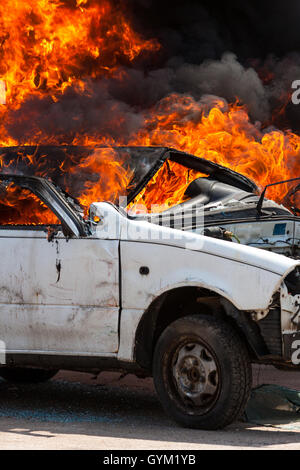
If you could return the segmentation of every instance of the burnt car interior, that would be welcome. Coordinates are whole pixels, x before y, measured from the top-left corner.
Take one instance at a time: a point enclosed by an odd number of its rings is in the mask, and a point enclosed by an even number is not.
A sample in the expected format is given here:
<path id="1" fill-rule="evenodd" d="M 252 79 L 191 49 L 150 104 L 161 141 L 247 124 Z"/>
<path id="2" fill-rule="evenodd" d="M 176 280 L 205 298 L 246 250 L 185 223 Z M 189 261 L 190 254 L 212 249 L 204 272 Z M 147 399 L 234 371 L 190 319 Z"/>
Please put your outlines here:
<path id="1" fill-rule="evenodd" d="M 19 186 L 13 183 L 8 183 L 6 186 L 3 181 L 0 185 L 0 225 L 3 226 L 9 225 L 14 226 L 25 226 L 23 227 L 33 226 L 37 228 L 42 228 L 47 225 L 60 226 L 60 221 L 44 202 L 42 201 L 30 191 Z"/>
<path id="2" fill-rule="evenodd" d="M 166 147 L 114 147 L 40 146 L 0 147 L 0 155 L 2 167 L 6 173 L 13 169 L 9 175 L 15 174 L 16 178 L 11 182 L 33 192 L 43 203 L 41 221 L 32 216 L 23 223 L 43 225 L 45 221 L 55 223 L 54 218 L 47 213 L 46 207 L 50 208 L 60 220 L 60 215 L 55 212 L 49 203 L 48 197 L 43 198 L 37 193 L 35 185 L 30 185 L 28 178 L 37 175 L 46 175 L 56 187 L 56 192 L 66 190 L 77 199 L 87 182 L 90 187 L 97 186 L 98 191 L 91 202 L 106 200 L 118 205 L 118 195 L 126 196 L 129 204 L 142 194 L 149 193 L 147 197 L 149 204 L 161 204 L 163 198 L 168 199 L 166 208 L 177 205 L 194 197 L 200 197 L 208 203 L 221 196 L 219 191 L 223 191 L 224 196 L 235 188 L 253 194 L 257 189 L 256 185 L 248 178 L 220 165 L 192 155 Z M 107 151 L 111 153 L 110 158 L 118 162 L 129 171 L 130 178 L 123 187 L 107 196 L 103 190 L 104 185 L 109 187 L 101 171 L 101 165 L 86 165 L 86 162 L 95 162 L 107 159 Z M 11 215 L 12 219 L 7 221 L 6 210 L 2 207 L 2 223 L 20 223 L 24 213 Z M 33 204 L 34 197 L 31 197 L 29 206 Z M 6 205 L 11 208 L 14 204 L 10 202 Z M 201 176 L 197 183 L 192 182 Z M 81 169 L 76 173 L 76 167 Z M 156 190 L 160 186 L 160 193 Z"/>
<path id="3" fill-rule="evenodd" d="M 0 156 L 4 172 L 14 170 L 9 174 L 0 173 L 0 226 L 19 226 L 41 229 L 52 225 L 63 232 L 65 236 L 86 236 L 89 232 L 89 226 L 92 222 L 88 217 L 88 207 L 91 202 L 108 201 L 118 206 L 120 196 L 127 196 L 126 212 L 130 217 L 139 218 L 145 217 L 145 212 L 140 212 L 135 206 L 144 205 L 149 213 L 154 205 L 154 213 L 167 214 L 180 212 L 203 206 L 205 213 L 204 225 L 219 225 L 233 221 L 247 221 L 277 217 L 295 217 L 287 208 L 264 198 L 264 191 L 260 198 L 258 189 L 254 182 L 247 177 L 211 161 L 166 147 L 111 147 L 36 146 L 0 148 Z M 109 159 L 114 159 L 128 169 L 129 180 L 124 185 L 107 197 L 102 191 L 103 185 L 111 189 L 109 183 L 96 171 L 94 166 L 89 167 L 82 164 L 92 159 L 99 162 L 110 151 Z M 86 183 L 95 190 L 86 207 L 80 206 L 77 199 Z M 288 195 L 295 201 L 300 184 Z M 185 229 L 194 229 L 193 224 L 188 224 Z M 47 175 L 47 179 L 34 175 L 41 174 Z M 158 223 L 152 217 L 151 222 Z M 79 165 L 80 171 L 75 171 Z M 118 209 L 124 212 L 124 207 Z"/>
<path id="4" fill-rule="evenodd" d="M 168 149 L 162 168 L 166 168 L 176 161 L 177 166 L 188 168 L 186 185 L 182 194 L 177 194 L 176 201 L 168 201 L 166 188 L 173 186 L 168 182 L 164 187 L 168 204 L 161 206 L 161 210 L 151 212 L 161 212 L 165 215 L 179 213 L 202 205 L 205 212 L 205 223 L 218 223 L 237 219 L 244 220 L 284 216 L 293 216 L 287 208 L 272 201 L 264 198 L 266 188 L 259 196 L 259 191 L 255 183 L 248 178 L 229 169 L 195 156 Z M 151 188 L 151 182 L 159 183 L 157 176 L 161 170 L 151 179 L 144 193 L 140 193 L 134 202 L 144 203 L 149 211 L 149 206 L 146 195 Z M 300 184 L 288 194 L 289 200 L 287 206 L 294 210 L 290 203 L 292 196 L 295 200 L 295 194 L 299 192 Z M 168 168 L 169 180 L 174 180 L 173 167 Z M 151 222 L 155 222 L 155 218 L 151 218 Z M 139 217 L 138 210 L 135 216 Z M 297 208 L 292 212 L 297 213 Z M 274 183 L 281 184 L 286 182 Z"/>
<path id="5" fill-rule="evenodd" d="M 43 230 L 47 227 L 52 227 L 53 231 L 61 230 L 66 237 L 85 235 L 86 231 L 85 226 L 81 213 L 81 209 L 73 199 L 66 193 L 46 179 L 33 176 L 16 175 L 6 174 L 0 174 L 0 218 L 1 228 L 8 227 L 11 229 L 15 228 Z"/>
<path id="6" fill-rule="evenodd" d="M 141 204 L 145 206 L 149 212 L 166 212 L 176 205 L 180 211 L 182 203 L 187 207 L 196 204 L 210 205 L 218 201 L 226 200 L 239 197 L 241 199 L 257 197 L 258 188 L 250 179 L 218 164 L 206 160 L 186 153 L 167 148 L 159 161 L 159 165 L 150 170 L 142 185 L 138 185 L 134 193 L 130 194 L 128 198 L 129 202 L 129 214 L 138 216 Z"/>

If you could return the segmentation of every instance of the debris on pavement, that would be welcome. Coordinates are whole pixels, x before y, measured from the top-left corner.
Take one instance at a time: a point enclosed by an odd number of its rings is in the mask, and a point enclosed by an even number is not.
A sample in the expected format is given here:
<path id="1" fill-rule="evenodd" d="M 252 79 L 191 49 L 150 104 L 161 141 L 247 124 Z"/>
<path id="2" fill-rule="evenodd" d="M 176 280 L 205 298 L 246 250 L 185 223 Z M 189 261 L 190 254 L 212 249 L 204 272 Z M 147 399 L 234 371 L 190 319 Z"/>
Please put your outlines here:
<path id="1" fill-rule="evenodd" d="M 274 427 L 291 431 L 300 431 L 300 391 L 277 385 L 270 385 L 264 384 L 253 389 L 245 411 L 245 417 L 247 422 L 260 425 Z"/>

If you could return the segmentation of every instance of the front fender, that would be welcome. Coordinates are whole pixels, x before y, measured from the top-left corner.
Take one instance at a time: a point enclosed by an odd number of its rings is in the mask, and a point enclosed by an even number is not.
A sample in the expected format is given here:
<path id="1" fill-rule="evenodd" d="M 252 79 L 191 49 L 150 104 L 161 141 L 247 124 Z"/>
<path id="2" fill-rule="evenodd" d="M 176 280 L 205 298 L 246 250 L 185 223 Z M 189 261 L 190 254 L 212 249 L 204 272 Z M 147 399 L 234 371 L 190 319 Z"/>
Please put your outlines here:
<path id="1" fill-rule="evenodd" d="M 137 309 L 146 310 L 153 300 L 164 292 L 182 286 L 197 286 L 208 289 L 219 294 L 228 300 L 239 310 L 250 311 L 265 311 L 271 302 L 273 294 L 279 289 L 283 278 L 299 263 L 274 254 L 269 255 L 289 260 L 283 269 L 278 269 L 276 273 L 261 266 L 252 265 L 239 256 L 214 254 L 207 251 L 194 251 L 163 243 L 147 241 L 121 241 L 122 291 L 122 307 L 126 309 Z M 148 274 L 140 274 L 140 267 L 146 267 L 150 270 Z M 253 249 L 263 254 L 262 250 Z M 226 246 L 229 242 L 223 242 Z"/>

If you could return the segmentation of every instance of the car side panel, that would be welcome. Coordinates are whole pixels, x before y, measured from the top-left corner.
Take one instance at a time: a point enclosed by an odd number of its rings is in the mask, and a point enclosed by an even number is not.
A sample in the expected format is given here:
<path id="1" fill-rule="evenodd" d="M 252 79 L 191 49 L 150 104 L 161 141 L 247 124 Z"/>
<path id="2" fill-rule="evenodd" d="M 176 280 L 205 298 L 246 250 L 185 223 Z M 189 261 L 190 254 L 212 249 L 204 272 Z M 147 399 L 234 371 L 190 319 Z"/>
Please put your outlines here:
<path id="1" fill-rule="evenodd" d="M 0 275 L 0 339 L 5 342 L 8 350 L 17 351 L 71 353 L 105 353 L 116 352 L 118 348 L 119 284 L 118 242 L 114 240 L 103 240 L 88 238 L 67 240 L 61 235 L 51 242 L 47 241 L 46 235 L 43 231 L 19 230 L 0 230 L 0 250 L 1 254 Z"/>
<path id="2" fill-rule="evenodd" d="M 122 241 L 121 246 L 122 274 L 122 302 L 123 308 L 142 308 L 146 309 L 155 298 L 162 293 L 173 288 L 183 286 L 194 286 L 204 287 L 220 294 L 229 300 L 240 310 L 263 310 L 267 308 L 273 293 L 280 285 L 281 276 L 276 274 L 239 261 L 239 259 L 234 260 L 204 252 L 197 252 L 164 244 L 144 242 Z M 141 266 L 147 266 L 150 274 L 146 275 L 140 274 Z"/>

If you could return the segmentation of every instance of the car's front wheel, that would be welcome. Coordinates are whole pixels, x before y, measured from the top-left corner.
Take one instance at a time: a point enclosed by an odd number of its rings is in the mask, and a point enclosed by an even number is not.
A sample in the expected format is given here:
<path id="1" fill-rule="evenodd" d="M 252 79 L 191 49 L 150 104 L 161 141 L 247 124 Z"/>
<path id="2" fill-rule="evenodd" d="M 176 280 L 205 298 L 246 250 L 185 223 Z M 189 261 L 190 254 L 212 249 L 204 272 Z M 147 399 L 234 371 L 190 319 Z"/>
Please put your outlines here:
<path id="1" fill-rule="evenodd" d="M 217 429 L 222 428 L 236 420 L 244 410 L 250 393 L 252 381 L 251 365 L 246 347 L 235 330 L 228 324 L 209 316 L 192 315 L 180 319 L 172 323 L 163 331 L 156 344 L 153 361 L 153 375 L 155 387 L 161 402 L 166 412 L 176 421 L 180 424 L 187 427 L 207 429 Z"/>
<path id="2" fill-rule="evenodd" d="M 51 370 L 37 369 L 14 367 L 6 367 L 4 368 L 0 368 L 0 376 L 6 380 L 11 382 L 20 383 L 37 383 L 44 382 L 49 380 L 57 374 L 58 370 Z"/>

